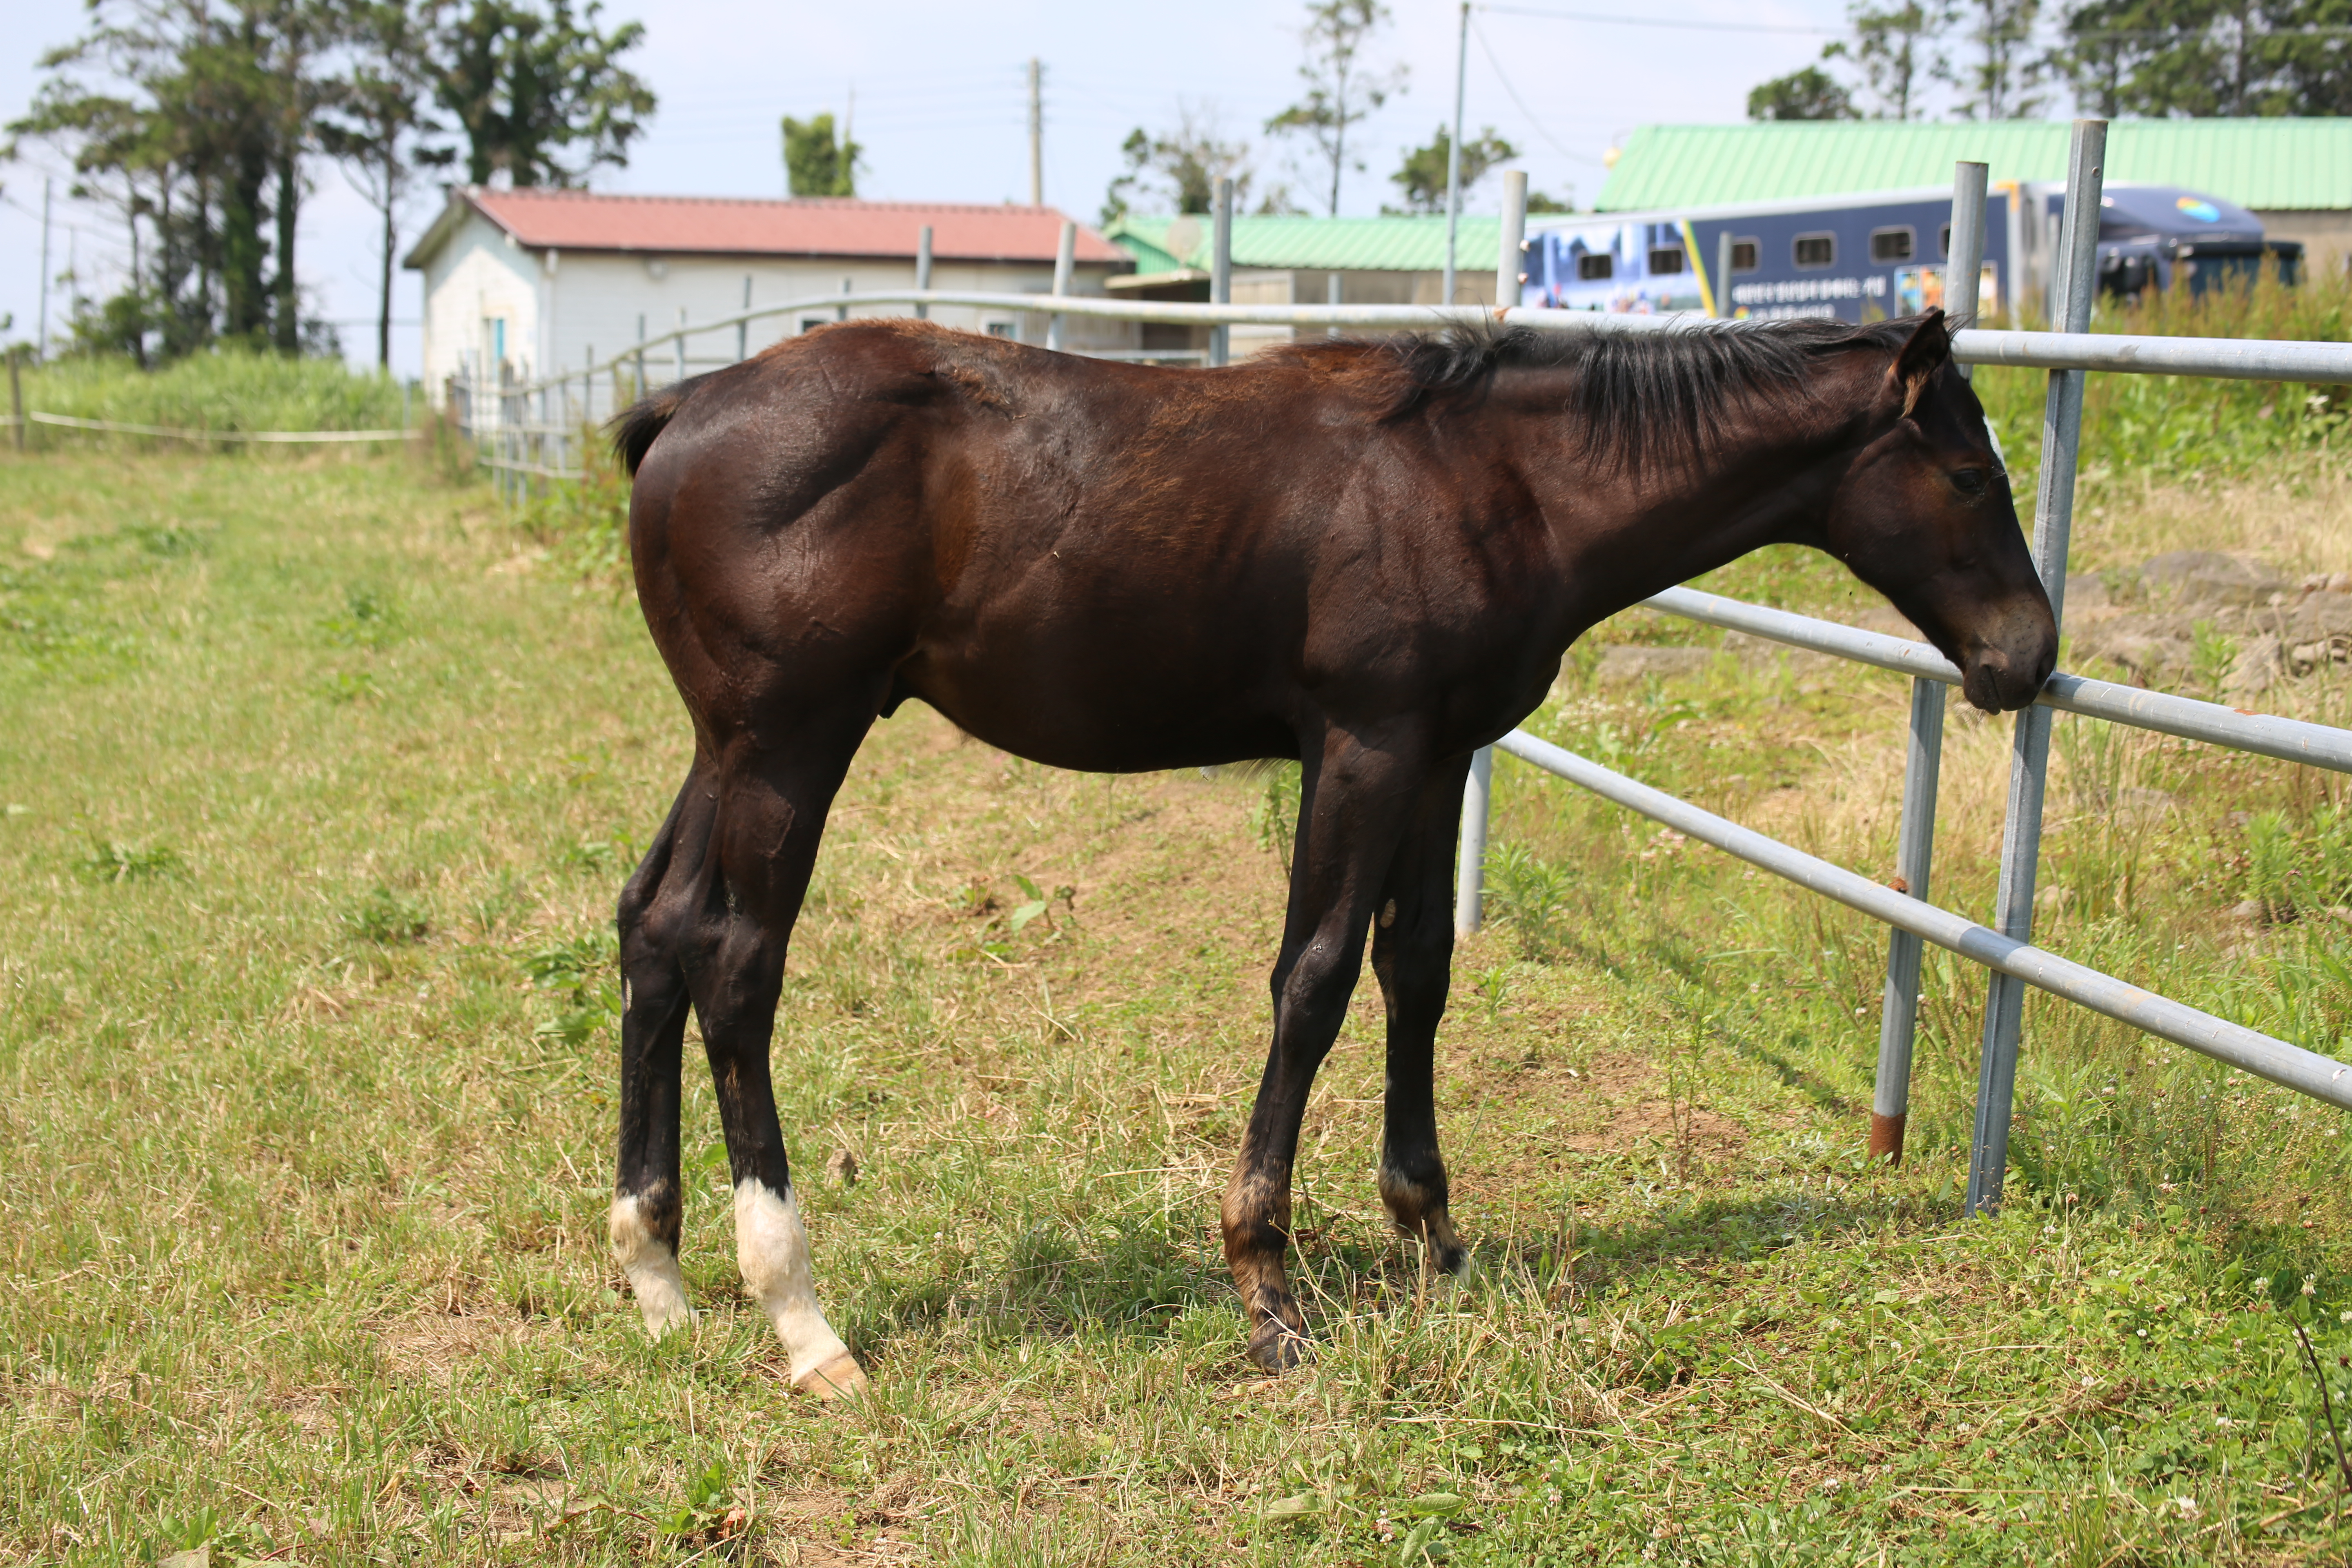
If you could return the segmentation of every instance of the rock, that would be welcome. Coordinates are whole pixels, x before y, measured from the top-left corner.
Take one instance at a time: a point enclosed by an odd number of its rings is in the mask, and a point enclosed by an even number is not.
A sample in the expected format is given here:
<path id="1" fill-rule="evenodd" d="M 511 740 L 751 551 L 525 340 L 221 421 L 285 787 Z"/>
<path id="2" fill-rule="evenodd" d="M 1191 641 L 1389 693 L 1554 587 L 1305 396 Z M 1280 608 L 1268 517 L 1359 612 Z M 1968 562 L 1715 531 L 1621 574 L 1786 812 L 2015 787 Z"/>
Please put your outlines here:
<path id="1" fill-rule="evenodd" d="M 2319 640 L 2296 643 L 2287 650 L 2286 665 L 2289 671 L 2299 678 L 2326 665 L 2352 662 L 2352 636 L 2335 636 Z"/>
<path id="2" fill-rule="evenodd" d="M 2065 613 L 2070 619 L 2077 610 L 2091 611 L 2109 608 L 2113 603 L 2105 575 L 2097 573 L 2075 573 L 2067 575 L 2064 591 Z"/>
<path id="3" fill-rule="evenodd" d="M 2221 683 L 2224 694 L 2239 696 L 2254 696 L 2268 690 L 2277 678 L 2283 664 L 2282 641 L 2276 635 L 2265 634 L 2252 640 L 2239 650 Z"/>
<path id="4" fill-rule="evenodd" d="M 835 1184 L 845 1187 L 855 1185 L 858 1176 L 858 1163 L 853 1153 L 845 1146 L 836 1149 L 826 1163 L 824 1169 L 827 1175 Z"/>
<path id="5" fill-rule="evenodd" d="M 2143 563 L 2138 574 L 2144 585 L 2168 593 L 2180 603 L 2190 605 L 2261 605 L 2290 591 L 2290 585 L 2266 564 L 2251 557 L 2239 557 L 2209 551 L 2184 551 L 2163 553 Z"/>
<path id="6" fill-rule="evenodd" d="M 1601 685 L 1631 684 L 1651 678 L 1663 679 L 1701 674 L 1714 656 L 1713 650 L 1699 647 L 1622 645 L 1602 646 L 1594 676 Z"/>

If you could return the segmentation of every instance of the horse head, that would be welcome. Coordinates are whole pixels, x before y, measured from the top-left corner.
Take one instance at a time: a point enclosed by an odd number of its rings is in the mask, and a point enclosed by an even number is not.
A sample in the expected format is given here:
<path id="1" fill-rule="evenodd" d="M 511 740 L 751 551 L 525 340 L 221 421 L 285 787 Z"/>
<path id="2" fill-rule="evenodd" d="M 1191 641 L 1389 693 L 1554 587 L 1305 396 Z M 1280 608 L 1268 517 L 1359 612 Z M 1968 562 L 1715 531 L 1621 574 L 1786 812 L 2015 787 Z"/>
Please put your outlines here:
<path id="1" fill-rule="evenodd" d="M 2009 479 L 1971 386 L 1952 363 L 1946 320 L 1939 310 L 1922 318 L 1890 365 L 1880 392 L 1886 426 L 1857 456 L 1832 498 L 1825 519 L 1828 550 L 1891 601 L 1963 674 L 1962 690 L 1969 703 L 1989 713 L 2030 705 L 2054 668 L 2058 637 L 2054 616 L 2019 523 Z"/>

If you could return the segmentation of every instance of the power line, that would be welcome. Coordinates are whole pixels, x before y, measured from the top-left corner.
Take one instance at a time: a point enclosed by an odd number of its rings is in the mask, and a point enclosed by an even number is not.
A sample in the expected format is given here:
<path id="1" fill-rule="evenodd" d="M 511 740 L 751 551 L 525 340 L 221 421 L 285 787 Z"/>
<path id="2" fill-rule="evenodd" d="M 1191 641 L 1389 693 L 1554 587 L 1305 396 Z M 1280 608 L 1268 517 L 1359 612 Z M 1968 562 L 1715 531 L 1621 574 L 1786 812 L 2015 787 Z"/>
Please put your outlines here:
<path id="1" fill-rule="evenodd" d="M 1551 10 L 1507 5 L 1479 4 L 1474 9 L 1510 16 L 1601 25 L 1718 32 L 1735 32 L 1827 37 L 1843 36 L 1846 29 L 1797 25 L 1727 22 L 1709 20 L 1651 17 Z"/>
<path id="2" fill-rule="evenodd" d="M 1473 19 L 1472 26 L 1496 78 L 1532 128 L 1561 155 L 1574 161 L 1601 167 L 1601 161 L 1571 151 L 1565 147 L 1532 112 L 1505 73 L 1484 31 Z"/>

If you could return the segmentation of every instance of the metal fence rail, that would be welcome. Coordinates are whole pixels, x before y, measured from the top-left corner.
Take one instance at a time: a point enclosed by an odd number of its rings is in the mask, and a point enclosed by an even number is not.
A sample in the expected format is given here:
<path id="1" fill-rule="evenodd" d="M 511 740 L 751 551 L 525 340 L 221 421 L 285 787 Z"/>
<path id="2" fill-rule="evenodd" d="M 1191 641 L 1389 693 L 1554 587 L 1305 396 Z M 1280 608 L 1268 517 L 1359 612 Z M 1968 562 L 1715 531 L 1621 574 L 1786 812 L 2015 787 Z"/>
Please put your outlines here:
<path id="1" fill-rule="evenodd" d="M 2244 1070 L 2347 1110 L 2352 1110 L 2352 1067 L 2156 994 L 2008 936 L 1748 828 L 1517 730 L 1497 742 L 1497 749 L 1821 894 L 1992 969 Z"/>
<path id="2" fill-rule="evenodd" d="M 1872 1121 L 1871 1152 L 1898 1161 L 1903 1154 L 1922 941 L 1946 947 L 1990 971 L 1966 1207 L 1976 1214 L 2000 1205 L 2026 986 L 2030 984 L 2336 1106 L 2352 1110 L 2352 1068 L 2032 947 L 2030 939 L 2052 713 L 2063 711 L 2305 764 L 2352 773 L 2352 731 L 2059 673 L 2017 719 L 1995 920 L 1986 926 L 1927 903 L 1946 692 L 1960 674 L 1930 646 L 1677 587 L 1644 602 L 1654 609 L 1913 677 L 1895 888 L 1880 885 L 1517 731 L 1496 743 L 1507 752 L 1889 924 L 1889 954 Z M 1641 332 L 1692 329 L 1693 318 L 1466 306 L 1235 305 L 1229 301 L 1231 192 L 1221 188 L 1213 205 L 1213 299 L 1206 304 L 1066 296 L 1067 268 L 1057 266 L 1055 293 L 1047 296 L 929 289 L 926 232 L 915 289 L 816 296 L 718 318 L 640 340 L 620 354 L 533 381 L 450 384 L 459 420 L 503 483 L 577 477 L 572 454 L 586 427 L 642 395 L 654 363 L 683 378 L 690 340 L 731 333 L 734 360 L 745 356 L 753 322 L 821 310 L 840 321 L 852 310 L 967 307 L 1049 317 L 1049 342 L 1059 342 L 1069 317 L 1213 327 L 1208 352 L 1131 356 L 1225 363 L 1230 325 L 1393 331 L 1504 324 L 1549 331 Z M 2352 343 L 2176 338 L 2088 332 L 2105 122 L 2076 121 L 2059 247 L 2059 331 L 1960 330 L 1952 336 L 1955 362 L 2048 370 L 2033 554 L 2054 610 L 2063 611 L 2084 373 L 2096 371 L 2352 385 Z M 1456 919 L 1465 931 L 1480 923 L 1494 746 L 1474 757 L 1463 814 Z M 1965 162 L 1957 167 L 1949 258 L 1955 276 L 1975 278 L 1984 246 L 1986 165 Z M 1495 298 L 1516 300 L 1523 277 L 1526 180 L 1507 174 Z"/>

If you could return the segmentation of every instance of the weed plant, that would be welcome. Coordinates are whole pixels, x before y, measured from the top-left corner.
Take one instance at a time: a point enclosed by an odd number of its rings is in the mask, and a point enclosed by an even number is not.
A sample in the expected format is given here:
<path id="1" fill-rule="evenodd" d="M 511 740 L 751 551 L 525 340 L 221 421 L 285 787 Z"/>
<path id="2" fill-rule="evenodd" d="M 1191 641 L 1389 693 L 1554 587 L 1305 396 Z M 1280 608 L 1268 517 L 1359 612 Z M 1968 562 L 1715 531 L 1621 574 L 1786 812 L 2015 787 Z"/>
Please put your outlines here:
<path id="1" fill-rule="evenodd" d="M 585 593 L 568 532 L 395 461 L 47 455 L 0 471 L 0 1559 L 108 1565 L 203 1547 L 215 1563 L 675 1562 L 2329 1563 L 2352 1550 L 2320 1389 L 2290 1330 L 2306 1328 L 2340 1418 L 2352 1390 L 2345 1118 L 2057 1003 L 2032 1005 L 2006 1213 L 1958 1219 L 1983 973 L 1930 955 L 1908 1161 L 1892 1171 L 1863 1159 L 1885 933 L 1517 765 L 1497 762 L 1493 923 L 1461 944 L 1438 1069 L 1441 1119 L 1474 1271 L 1448 1283 L 1386 1228 L 1374 1194 L 1383 1020 L 1369 977 L 1307 1113 L 1295 1263 L 1321 1359 L 1276 1381 L 1253 1371 L 1217 1247 L 1216 1208 L 1263 1059 L 1294 776 L 1081 778 L 1003 757 L 913 703 L 874 731 L 841 794 L 793 952 L 774 1050 L 779 1098 L 826 1306 L 877 1380 L 871 1399 L 827 1411 L 786 1393 L 774 1336 L 740 1291 L 717 1108 L 689 1043 L 684 1101 L 686 1274 L 701 1318 L 653 1346 L 605 1254 L 616 997 L 610 920 L 616 886 L 683 775 L 691 738 L 626 594 Z M 2323 1049 L 2347 1047 L 2342 795 L 2327 775 L 2062 721 L 2039 935 L 2061 951 Z M 1603 689 L 1580 651 L 1532 728 L 1852 866 L 1889 868 L 1906 689 L 1889 677 L 1727 654 L 1694 679 Z M 1990 903 L 2008 727 L 1954 711 L 1934 896 L 1964 910 Z M 1811 609 L 1852 608 L 1834 567 L 1768 552 L 1711 584 Z M 1597 640 L 1666 635 L 1629 616 Z"/>

